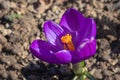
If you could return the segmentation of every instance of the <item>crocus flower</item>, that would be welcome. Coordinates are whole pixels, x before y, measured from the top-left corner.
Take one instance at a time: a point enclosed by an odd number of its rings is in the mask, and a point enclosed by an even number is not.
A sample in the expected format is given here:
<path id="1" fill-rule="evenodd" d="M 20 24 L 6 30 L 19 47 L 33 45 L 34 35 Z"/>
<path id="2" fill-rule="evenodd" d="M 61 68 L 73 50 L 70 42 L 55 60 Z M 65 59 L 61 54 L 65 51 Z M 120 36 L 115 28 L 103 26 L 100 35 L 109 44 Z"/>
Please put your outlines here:
<path id="1" fill-rule="evenodd" d="M 95 54 L 96 50 L 96 38 L 95 40 L 96 32 L 96 26 L 95 21 L 91 18 L 86 18 L 78 11 L 72 8 L 70 8 L 64 13 L 59 24 L 54 23 L 56 22 L 50 21 L 50 20 L 45 22 L 43 26 L 44 31 L 47 41 L 45 40 L 34 40 L 30 46 L 30 50 L 32 54 L 41 60 L 45 61 L 49 63 L 56 64 L 62 64 L 73 63 L 73 64 L 84 60 L 89 58 Z"/>

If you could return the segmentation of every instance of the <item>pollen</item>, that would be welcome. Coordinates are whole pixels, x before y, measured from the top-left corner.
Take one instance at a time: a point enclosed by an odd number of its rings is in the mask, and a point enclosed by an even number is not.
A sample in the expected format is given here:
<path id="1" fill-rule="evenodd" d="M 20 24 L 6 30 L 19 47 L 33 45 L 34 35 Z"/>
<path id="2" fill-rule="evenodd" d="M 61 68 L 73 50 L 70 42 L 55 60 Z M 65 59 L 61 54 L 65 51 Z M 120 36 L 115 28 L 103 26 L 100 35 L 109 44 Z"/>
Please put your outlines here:
<path id="1" fill-rule="evenodd" d="M 63 44 L 64 49 L 72 50 L 76 50 L 75 49 L 74 45 L 72 41 L 72 36 L 70 34 L 66 34 L 66 35 L 61 37 L 61 41 Z"/>

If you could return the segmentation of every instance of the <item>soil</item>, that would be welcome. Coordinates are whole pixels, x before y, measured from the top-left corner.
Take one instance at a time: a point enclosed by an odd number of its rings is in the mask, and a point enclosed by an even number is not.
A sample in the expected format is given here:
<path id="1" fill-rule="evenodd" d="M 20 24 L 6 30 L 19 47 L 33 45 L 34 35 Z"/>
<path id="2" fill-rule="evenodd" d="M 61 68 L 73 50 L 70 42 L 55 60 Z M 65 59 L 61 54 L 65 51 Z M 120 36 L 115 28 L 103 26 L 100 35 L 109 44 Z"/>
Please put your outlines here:
<path id="1" fill-rule="evenodd" d="M 78 10 L 82 13 L 87 17 L 91 17 L 94 18 L 97 24 L 97 37 L 96 35 L 97 43 L 97 51 L 94 57 L 92 57 L 89 59 L 85 61 L 87 67 L 89 72 L 97 79 L 95 80 L 120 80 L 120 0 L 0 0 L 0 80 L 70 80 L 72 79 L 74 75 L 70 65 L 59 65 L 49 64 L 43 61 L 41 61 L 33 56 L 31 54 L 29 50 L 29 46 L 33 40 L 38 39 L 45 39 L 42 27 L 43 23 L 47 20 L 52 20 L 58 23 L 59 23 L 60 19 L 62 15 L 67 9 L 72 7 Z"/>

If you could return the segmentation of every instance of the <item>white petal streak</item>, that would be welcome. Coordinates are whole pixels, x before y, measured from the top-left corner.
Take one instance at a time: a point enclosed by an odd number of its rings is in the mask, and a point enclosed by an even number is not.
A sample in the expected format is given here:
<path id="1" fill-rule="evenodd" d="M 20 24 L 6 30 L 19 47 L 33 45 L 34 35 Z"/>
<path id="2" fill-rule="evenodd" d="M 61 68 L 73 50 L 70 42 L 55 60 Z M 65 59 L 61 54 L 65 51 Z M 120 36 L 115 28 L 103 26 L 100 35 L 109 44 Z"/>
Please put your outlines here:
<path id="1" fill-rule="evenodd" d="M 79 49 L 83 48 L 86 44 L 91 42 L 96 38 L 92 37 L 90 38 L 92 39 L 85 39 L 81 45 L 80 43 Z"/>

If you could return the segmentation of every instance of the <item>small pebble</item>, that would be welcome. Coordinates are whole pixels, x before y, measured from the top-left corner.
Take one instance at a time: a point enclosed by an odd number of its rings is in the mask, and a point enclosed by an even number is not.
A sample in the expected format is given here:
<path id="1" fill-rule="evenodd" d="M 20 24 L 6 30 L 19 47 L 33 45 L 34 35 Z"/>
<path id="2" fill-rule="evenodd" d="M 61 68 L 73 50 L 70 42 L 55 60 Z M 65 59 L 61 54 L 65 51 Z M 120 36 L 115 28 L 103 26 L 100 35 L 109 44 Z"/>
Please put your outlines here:
<path id="1" fill-rule="evenodd" d="M 108 76 L 110 76 L 114 73 L 111 71 L 106 69 L 104 70 L 103 71 L 103 75 Z"/>
<path id="2" fill-rule="evenodd" d="M 115 76 L 115 80 L 120 80 L 120 74 L 115 74 L 114 78 Z"/>
<path id="3" fill-rule="evenodd" d="M 7 10 L 11 9 L 10 8 L 10 4 L 9 1 L 3 0 L 2 3 L 1 3 L 3 8 Z"/>
<path id="4" fill-rule="evenodd" d="M 102 73 L 100 72 L 101 71 L 96 69 L 94 73 L 94 77 L 98 79 L 102 79 L 103 77 Z"/>
<path id="5" fill-rule="evenodd" d="M 17 74 L 13 71 L 10 71 L 9 74 L 11 80 L 17 80 L 18 78 Z"/>
<path id="6" fill-rule="evenodd" d="M 17 70 L 21 70 L 22 67 L 23 66 L 17 63 L 15 64 L 13 64 L 12 67 Z"/>
<path id="7" fill-rule="evenodd" d="M 4 72 L 0 75 L 5 79 L 9 77 L 7 76 L 9 76 L 7 72 Z"/>

